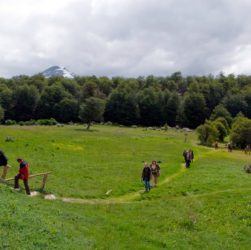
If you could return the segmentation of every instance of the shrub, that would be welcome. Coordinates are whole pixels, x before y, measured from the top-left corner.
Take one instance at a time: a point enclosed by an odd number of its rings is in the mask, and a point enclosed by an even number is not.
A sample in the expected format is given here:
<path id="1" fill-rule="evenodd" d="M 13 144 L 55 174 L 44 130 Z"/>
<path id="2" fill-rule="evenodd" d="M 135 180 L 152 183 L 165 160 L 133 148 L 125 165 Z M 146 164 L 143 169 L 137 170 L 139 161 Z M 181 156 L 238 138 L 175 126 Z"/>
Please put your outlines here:
<path id="1" fill-rule="evenodd" d="M 14 120 L 9 120 L 11 119 L 5 121 L 5 125 L 9 125 L 7 126 L 11 125 L 15 125 L 18 123 Z"/>
<path id="2" fill-rule="evenodd" d="M 56 125 L 59 123 L 53 118 L 49 118 L 51 119 L 41 119 L 37 120 L 36 124 L 40 125 L 51 126 Z"/>
<path id="3" fill-rule="evenodd" d="M 227 121 L 224 117 L 219 117 L 215 120 L 213 121 L 218 122 L 219 122 L 223 124 L 228 134 L 230 132 L 230 128 Z"/>
<path id="4" fill-rule="evenodd" d="M 21 126 L 29 126 L 36 125 L 36 121 L 34 120 L 31 120 L 27 121 L 20 121 L 18 124 Z"/>
<path id="5" fill-rule="evenodd" d="M 9 136 L 8 135 L 5 139 L 5 142 L 14 142 L 15 140 L 13 137 Z"/>
<path id="6" fill-rule="evenodd" d="M 251 173 L 251 165 L 248 165 L 244 166 L 244 171 L 247 173 Z"/>
<path id="7" fill-rule="evenodd" d="M 217 118 L 221 118 L 221 117 L 225 119 L 227 122 L 229 127 L 231 126 L 232 120 L 231 114 L 229 112 L 221 103 L 220 105 L 216 106 L 212 112 L 211 117 L 210 115 L 210 120 L 216 120 Z"/>
<path id="8" fill-rule="evenodd" d="M 251 144 L 251 120 L 247 118 L 244 117 L 240 117 L 236 119 L 233 125 L 233 126 L 230 137 L 232 141 L 236 146 L 240 148 L 244 148 L 246 145 Z"/>
<path id="9" fill-rule="evenodd" d="M 217 119 L 217 120 L 214 121 L 213 124 L 217 130 L 218 132 L 218 137 L 219 141 L 223 142 L 225 137 L 228 135 L 228 131 L 226 129 L 224 125 L 221 121 Z"/>
<path id="10" fill-rule="evenodd" d="M 214 124 L 212 122 L 208 121 L 206 121 L 206 123 L 202 125 L 201 125 L 195 130 L 197 131 L 199 140 L 202 145 L 211 146 L 218 138 L 218 131 Z"/>
<path id="11" fill-rule="evenodd" d="M 23 122 L 26 123 L 24 124 L 28 126 L 35 125 L 36 125 L 36 121 L 34 120 L 31 120 Z"/>

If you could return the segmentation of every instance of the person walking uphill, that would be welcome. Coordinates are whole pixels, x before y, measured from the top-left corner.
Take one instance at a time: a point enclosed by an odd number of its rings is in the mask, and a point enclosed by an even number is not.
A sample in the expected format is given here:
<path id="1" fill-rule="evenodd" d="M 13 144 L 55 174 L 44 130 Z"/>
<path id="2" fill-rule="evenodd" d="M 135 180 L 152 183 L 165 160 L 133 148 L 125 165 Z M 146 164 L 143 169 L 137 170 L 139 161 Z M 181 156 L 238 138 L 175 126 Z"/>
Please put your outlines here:
<path id="1" fill-rule="evenodd" d="M 19 179 L 22 179 L 25 187 L 26 193 L 28 195 L 30 195 L 30 191 L 28 183 L 29 173 L 29 167 L 27 162 L 22 159 L 18 158 L 17 161 L 20 165 L 19 168 L 19 172 L 15 177 L 15 189 L 19 189 Z"/>
<path id="2" fill-rule="evenodd" d="M 2 150 L 0 150 L 0 166 L 3 166 L 3 171 L 1 177 L 3 179 L 5 179 L 7 172 L 7 171 L 10 166 L 8 164 L 8 158 L 7 158 Z"/>
<path id="3" fill-rule="evenodd" d="M 151 174 L 151 170 L 147 163 L 145 161 L 144 166 L 144 167 L 142 171 L 142 180 L 144 181 L 145 191 L 148 192 L 149 192 L 151 187 L 150 184 Z"/>

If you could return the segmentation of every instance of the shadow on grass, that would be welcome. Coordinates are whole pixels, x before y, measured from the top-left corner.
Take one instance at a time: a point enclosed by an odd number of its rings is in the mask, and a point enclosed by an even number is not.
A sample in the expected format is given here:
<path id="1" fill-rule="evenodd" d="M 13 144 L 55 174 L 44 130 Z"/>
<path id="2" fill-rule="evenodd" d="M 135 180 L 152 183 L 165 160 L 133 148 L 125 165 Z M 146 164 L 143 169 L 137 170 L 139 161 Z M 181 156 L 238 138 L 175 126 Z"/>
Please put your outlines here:
<path id="1" fill-rule="evenodd" d="M 90 133 L 100 131 L 96 129 L 91 129 L 81 128 L 77 128 L 73 130 L 76 130 L 74 131 L 85 132 Z"/>

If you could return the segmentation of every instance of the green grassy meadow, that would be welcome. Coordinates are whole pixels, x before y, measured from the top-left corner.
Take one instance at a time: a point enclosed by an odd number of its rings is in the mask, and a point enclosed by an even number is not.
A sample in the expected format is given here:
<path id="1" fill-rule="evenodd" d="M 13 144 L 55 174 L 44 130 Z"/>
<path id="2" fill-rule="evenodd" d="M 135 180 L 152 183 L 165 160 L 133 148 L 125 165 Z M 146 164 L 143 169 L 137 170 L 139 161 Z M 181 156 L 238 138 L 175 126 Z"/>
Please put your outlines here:
<path id="1" fill-rule="evenodd" d="M 167 131 L 95 125 L 87 132 L 83 126 L 52 127 L 34 126 L 0 126 L 0 147 L 6 154 L 12 167 L 9 172 L 7 178 L 13 177 L 18 172 L 16 157 L 22 157 L 29 162 L 31 174 L 52 171 L 46 186 L 46 192 L 54 194 L 57 200 L 45 200 L 42 195 L 35 197 L 26 196 L 24 190 L 17 193 L 4 184 L 0 184 L 1 209 L 0 224 L 0 249 L 143 249 L 250 249 L 251 243 L 251 175 L 243 172 L 243 166 L 251 161 L 251 156 L 239 151 L 228 152 L 224 149 L 215 150 L 197 145 L 197 138 L 194 132 L 189 133 L 186 143 L 183 130 L 170 129 Z M 161 174 L 158 187 L 153 189 L 148 193 L 143 193 L 143 184 L 140 179 L 144 160 L 149 162 L 154 159 L 161 160 Z M 184 169 L 182 153 L 185 148 L 192 148 L 195 154 L 195 159 L 190 169 Z M 30 179 L 31 191 L 39 190 L 41 178 Z M 7 136 L 12 137 L 14 142 L 5 142 Z M 65 197 L 72 202 L 64 202 Z"/>

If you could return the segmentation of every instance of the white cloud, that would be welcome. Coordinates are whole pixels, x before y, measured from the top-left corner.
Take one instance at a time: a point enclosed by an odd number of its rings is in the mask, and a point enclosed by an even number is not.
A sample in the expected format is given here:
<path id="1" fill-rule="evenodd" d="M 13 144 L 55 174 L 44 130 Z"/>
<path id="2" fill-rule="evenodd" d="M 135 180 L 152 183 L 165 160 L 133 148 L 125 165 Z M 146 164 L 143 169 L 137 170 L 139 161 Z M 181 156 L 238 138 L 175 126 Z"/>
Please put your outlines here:
<path id="1" fill-rule="evenodd" d="M 241 46 L 237 46 L 234 51 L 233 51 L 231 60 L 230 60 L 228 65 L 223 68 L 223 72 L 227 74 L 229 74 L 237 72 L 244 74 L 250 74 L 251 70 L 251 44 L 246 44 L 248 45 Z"/>
<path id="2" fill-rule="evenodd" d="M 230 0 L 190 0 L 59 0 L 45 0 L 41 1 L 31 0 L 10 0 L 6 1 L 0 0 L 0 76 L 8 77 L 20 74 L 35 74 L 52 65 L 57 64 L 65 66 L 75 73 L 82 75 L 90 74 L 111 76 L 116 75 L 133 76 L 153 74 L 160 75 L 166 75 L 180 70 L 185 74 L 201 74 L 218 73 L 222 71 L 238 74 L 242 73 L 251 74 L 250 60 L 251 22 L 250 10 L 251 2 L 247 0 L 234 1 Z"/>

